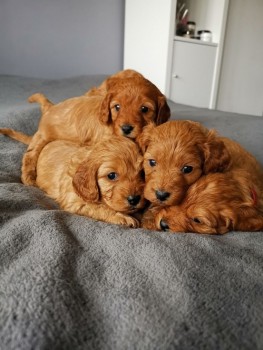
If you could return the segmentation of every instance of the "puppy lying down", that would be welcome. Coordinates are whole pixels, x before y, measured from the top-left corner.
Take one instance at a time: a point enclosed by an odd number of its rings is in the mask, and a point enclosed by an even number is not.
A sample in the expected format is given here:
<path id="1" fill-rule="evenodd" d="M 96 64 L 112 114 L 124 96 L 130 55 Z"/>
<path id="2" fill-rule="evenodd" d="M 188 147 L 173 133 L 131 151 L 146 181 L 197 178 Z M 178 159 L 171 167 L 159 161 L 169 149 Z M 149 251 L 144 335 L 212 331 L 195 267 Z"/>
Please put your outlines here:
<path id="1" fill-rule="evenodd" d="M 110 140 L 105 140 L 93 146 L 80 147 L 76 144 L 69 141 L 56 140 L 49 143 L 45 146 L 39 156 L 37 164 L 37 174 L 36 183 L 38 187 L 44 191 L 52 198 L 57 201 L 61 208 L 67 211 L 99 220 L 111 223 L 125 225 L 131 227 L 139 227 L 139 222 L 134 217 L 129 216 L 144 206 L 143 191 L 144 184 L 142 176 L 142 172 L 143 160 L 138 147 L 134 142 L 126 138 L 119 136 L 112 136 Z M 5 134 L 21 142 L 26 143 L 29 141 L 27 136 L 10 129 L 5 129 Z"/>
<path id="2" fill-rule="evenodd" d="M 224 234 L 231 230 L 240 231 L 256 231 L 263 230 L 263 186 L 262 182 L 253 179 L 253 175 L 245 171 L 236 171 L 225 173 L 212 173 L 201 177 L 188 189 L 185 199 L 180 205 L 161 208 L 152 208 L 144 214 L 143 223 L 144 228 L 176 232 L 193 232 L 207 234 Z"/>
<path id="3" fill-rule="evenodd" d="M 144 214 L 142 227 L 160 230 L 170 230 L 176 232 L 218 233 L 225 233 L 231 230 L 254 231 L 263 229 L 263 169 L 254 157 L 236 142 L 230 139 L 220 136 L 213 130 L 208 130 L 199 123 L 188 121 L 171 121 L 156 127 L 146 126 L 138 140 L 144 152 L 144 164 L 146 181 L 144 195 L 151 203 L 152 207 Z"/>
<path id="4" fill-rule="evenodd" d="M 146 79 L 138 72 L 131 70 L 124 70 L 108 78 L 97 88 L 92 89 L 84 95 L 68 99 L 55 105 L 42 94 L 40 92 L 29 97 L 29 102 L 36 102 L 40 104 L 42 113 L 38 128 L 30 141 L 28 149 L 23 158 L 22 163 L 22 182 L 27 185 L 34 185 L 36 176 L 36 167 L 38 156 L 45 145 L 50 142 L 58 139 L 81 143 L 84 145 L 93 144 L 103 138 L 107 138 L 113 135 L 121 135 L 128 138 L 135 139 L 141 132 L 143 127 L 149 123 L 152 122 L 158 125 L 168 120 L 170 116 L 170 110 L 165 97 L 156 86 Z"/>
<path id="5" fill-rule="evenodd" d="M 144 196 L 151 202 L 153 206 L 165 206 L 178 205 L 183 201 L 189 187 L 195 183 L 201 176 L 216 172 L 223 173 L 235 170 L 245 170 L 249 173 L 254 174 L 256 179 L 263 178 L 263 173 L 262 168 L 255 158 L 235 141 L 218 135 L 215 130 L 209 130 L 199 123 L 186 120 L 170 121 L 158 126 L 150 125 L 145 127 L 142 134 L 138 137 L 138 141 L 144 153 L 145 185 Z"/>
<path id="6" fill-rule="evenodd" d="M 163 208 L 153 208 L 146 212 L 143 221 L 143 227 L 152 229 L 175 232 L 190 232 L 216 234 L 222 234 L 231 231 L 259 231 L 263 229 L 263 190 L 262 185 L 253 180 L 253 176 L 249 173 L 245 171 L 233 171 L 235 172 L 209 174 L 202 177 L 189 187 L 184 200 L 180 205 Z"/>

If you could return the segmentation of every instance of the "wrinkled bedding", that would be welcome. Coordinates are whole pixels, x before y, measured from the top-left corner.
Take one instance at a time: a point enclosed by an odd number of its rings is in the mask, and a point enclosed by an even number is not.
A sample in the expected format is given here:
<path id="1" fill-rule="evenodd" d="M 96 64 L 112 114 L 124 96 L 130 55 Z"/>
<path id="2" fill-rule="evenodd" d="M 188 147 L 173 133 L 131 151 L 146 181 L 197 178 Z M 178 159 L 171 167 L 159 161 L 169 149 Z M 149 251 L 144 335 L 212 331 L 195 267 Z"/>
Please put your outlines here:
<path id="1" fill-rule="evenodd" d="M 176 234 L 138 229 L 130 229 L 97 221 L 62 211 L 54 201 L 50 199 L 39 189 L 21 184 L 20 179 L 21 158 L 27 146 L 0 135 L 0 350 L 57 349 L 179 349 L 263 349 L 263 232 L 231 232 L 223 236 L 208 236 L 191 233 Z M 27 103 L 27 97 L 35 92 L 42 92 L 54 102 L 81 94 L 91 87 L 99 84 L 106 77 L 97 75 L 54 80 L 33 79 L 15 76 L 0 76 L 0 127 L 11 127 L 29 134 L 35 133 L 40 115 L 38 106 Z M 202 122 L 208 127 L 218 128 L 219 132 L 238 141 L 251 152 L 263 163 L 263 118 L 195 108 L 175 104 L 169 101 L 173 119 L 190 119 Z"/>

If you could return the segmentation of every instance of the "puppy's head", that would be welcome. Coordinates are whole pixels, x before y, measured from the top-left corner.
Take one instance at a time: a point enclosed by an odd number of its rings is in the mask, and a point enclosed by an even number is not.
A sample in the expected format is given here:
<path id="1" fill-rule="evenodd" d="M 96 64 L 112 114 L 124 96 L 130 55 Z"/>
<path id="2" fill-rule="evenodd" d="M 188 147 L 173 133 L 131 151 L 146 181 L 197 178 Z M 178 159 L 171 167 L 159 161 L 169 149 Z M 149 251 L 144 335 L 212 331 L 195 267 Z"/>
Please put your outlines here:
<path id="1" fill-rule="evenodd" d="M 173 206 L 164 208 L 155 213 L 154 219 L 155 229 L 159 230 L 175 232 L 193 232 L 205 234 L 223 234 L 232 230 L 249 231 L 257 231 L 263 229 L 263 220 L 262 207 L 260 210 L 259 201 L 255 199 L 260 193 L 251 183 L 249 179 L 249 174 L 244 176 L 239 174 L 236 177 L 229 174 L 216 173 L 203 176 L 194 184 L 190 187 L 184 200 L 179 206 Z"/>
<path id="2" fill-rule="evenodd" d="M 164 123 L 170 118 L 170 109 L 167 103 L 165 96 L 161 93 L 157 87 L 138 73 L 133 73 L 124 78 L 125 77 L 112 78 L 106 83 L 107 87 L 106 90 L 107 92 L 101 107 L 100 120 L 104 123 L 112 123 L 113 125 L 115 134 L 125 136 L 134 139 L 141 133 L 143 127 L 151 122 L 157 125 Z"/>
<path id="3" fill-rule="evenodd" d="M 146 198 L 154 205 L 162 206 L 177 205 L 182 201 L 189 186 L 195 182 L 202 175 L 211 172 L 224 171 L 230 164 L 230 156 L 223 142 L 217 136 L 214 131 L 209 131 L 200 124 L 192 121 L 170 121 L 156 127 L 152 124 L 145 127 L 142 134 L 136 139 L 144 153 L 144 165 L 146 180 L 146 184 L 144 193 Z"/>
<path id="4" fill-rule="evenodd" d="M 143 207 L 144 203 L 143 190 L 144 185 L 143 160 L 138 147 L 135 143 L 122 137 L 112 137 L 110 140 L 104 141 L 95 145 L 87 159 L 80 164 L 73 178 L 73 186 L 76 192 L 85 202 L 104 203 L 114 210 L 122 212 L 131 213 Z"/>

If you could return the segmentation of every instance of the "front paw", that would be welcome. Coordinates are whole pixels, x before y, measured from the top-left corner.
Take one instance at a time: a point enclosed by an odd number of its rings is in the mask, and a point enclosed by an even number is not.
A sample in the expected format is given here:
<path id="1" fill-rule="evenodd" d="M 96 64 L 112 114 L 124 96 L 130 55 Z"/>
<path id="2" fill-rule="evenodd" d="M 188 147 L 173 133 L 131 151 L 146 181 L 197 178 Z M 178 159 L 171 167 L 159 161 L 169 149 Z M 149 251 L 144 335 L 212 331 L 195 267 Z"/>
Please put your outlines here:
<path id="1" fill-rule="evenodd" d="M 148 209 L 144 212 L 141 222 L 141 227 L 146 229 L 153 230 L 157 230 L 159 229 L 156 224 L 156 216 L 159 210 L 158 208 L 152 207 Z"/>
<path id="2" fill-rule="evenodd" d="M 121 225 L 124 225 L 133 228 L 138 228 L 140 225 L 138 220 L 130 216 L 122 214 L 123 213 L 117 213 L 113 223 Z"/>
<path id="3" fill-rule="evenodd" d="M 23 171 L 23 169 L 22 168 L 22 173 L 21 180 L 24 185 L 32 186 L 36 186 L 36 172 L 34 171 L 27 172 Z"/>

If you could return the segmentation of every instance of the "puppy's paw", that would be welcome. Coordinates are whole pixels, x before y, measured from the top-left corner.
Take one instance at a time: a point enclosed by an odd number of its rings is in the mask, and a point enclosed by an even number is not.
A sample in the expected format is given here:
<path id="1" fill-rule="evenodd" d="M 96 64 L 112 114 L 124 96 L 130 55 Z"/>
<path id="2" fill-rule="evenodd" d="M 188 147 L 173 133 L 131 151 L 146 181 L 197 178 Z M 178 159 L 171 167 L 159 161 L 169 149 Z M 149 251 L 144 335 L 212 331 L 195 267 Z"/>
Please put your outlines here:
<path id="1" fill-rule="evenodd" d="M 158 228 L 156 224 L 156 220 L 155 219 L 157 214 L 159 210 L 158 208 L 153 207 L 148 209 L 144 212 L 141 222 L 141 227 L 146 229 L 153 230 L 158 230 Z"/>
<path id="2" fill-rule="evenodd" d="M 25 174 L 25 172 L 24 174 L 22 170 L 22 174 L 21 179 L 23 184 L 25 185 L 32 186 L 36 186 L 36 172 L 32 172 L 34 171 Z"/>
<path id="3" fill-rule="evenodd" d="M 117 213 L 115 217 L 116 221 L 114 222 L 115 224 L 124 225 L 133 228 L 138 228 L 139 226 L 139 221 L 136 219 L 130 216 L 122 214 L 123 213 Z"/>

